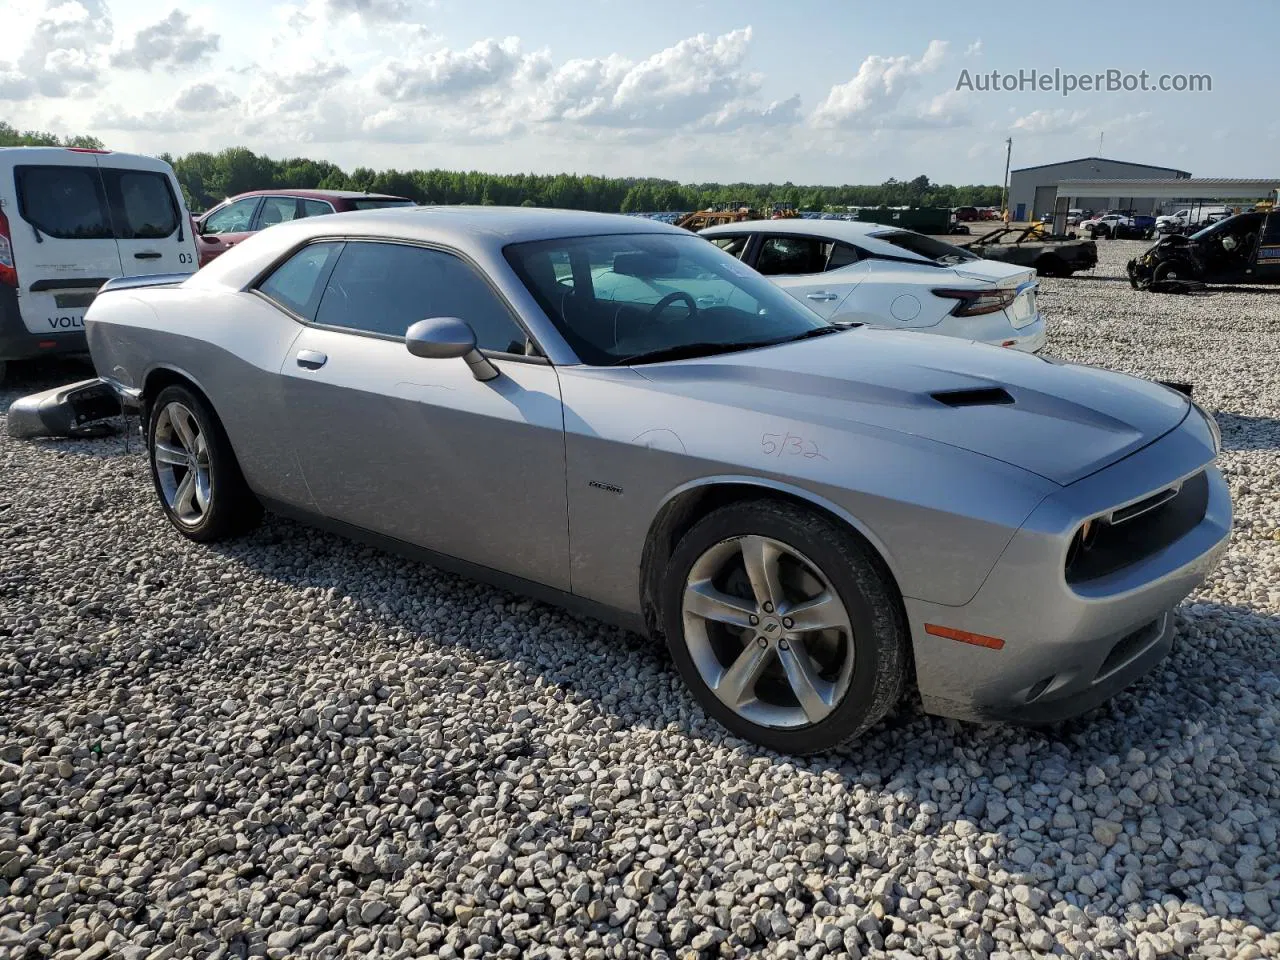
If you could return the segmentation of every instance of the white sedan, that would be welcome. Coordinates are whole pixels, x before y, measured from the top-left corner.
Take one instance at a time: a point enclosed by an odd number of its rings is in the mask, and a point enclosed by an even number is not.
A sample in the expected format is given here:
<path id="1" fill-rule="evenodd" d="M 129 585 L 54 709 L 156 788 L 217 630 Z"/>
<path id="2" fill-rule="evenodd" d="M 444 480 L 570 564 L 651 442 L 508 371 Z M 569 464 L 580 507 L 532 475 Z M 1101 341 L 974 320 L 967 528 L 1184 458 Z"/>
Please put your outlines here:
<path id="1" fill-rule="evenodd" d="M 1036 302 L 1037 276 L 1033 268 L 978 258 L 972 252 L 912 231 L 872 223 L 791 219 L 727 224 L 702 230 L 699 234 L 752 267 L 829 320 L 858 322 L 877 327 L 948 335 L 1030 352 L 1038 352 L 1046 341 L 1045 324 Z"/>

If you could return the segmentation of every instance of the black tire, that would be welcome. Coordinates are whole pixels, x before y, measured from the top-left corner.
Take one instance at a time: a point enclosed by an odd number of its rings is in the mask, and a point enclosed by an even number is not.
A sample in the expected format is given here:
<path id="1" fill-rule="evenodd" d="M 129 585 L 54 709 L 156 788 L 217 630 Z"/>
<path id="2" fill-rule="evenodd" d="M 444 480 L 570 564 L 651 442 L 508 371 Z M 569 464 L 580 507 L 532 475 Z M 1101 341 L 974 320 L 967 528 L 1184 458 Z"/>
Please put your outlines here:
<path id="1" fill-rule="evenodd" d="M 223 427 L 206 401 L 194 391 L 181 384 L 164 388 L 149 406 L 147 430 L 148 457 L 153 481 L 162 510 L 171 523 L 184 536 L 197 542 L 212 542 L 240 535 L 252 529 L 260 522 L 263 512 L 261 504 L 246 483 Z M 176 403 L 189 410 L 207 446 L 208 458 L 208 505 L 199 520 L 192 522 L 182 520 L 167 500 L 157 456 L 157 427 L 165 410 Z"/>
<path id="2" fill-rule="evenodd" d="M 1039 275 L 1047 277 L 1059 277 L 1068 276 L 1071 272 L 1064 261 L 1056 255 L 1045 255 L 1038 258 L 1034 266 Z"/>
<path id="3" fill-rule="evenodd" d="M 1175 280 L 1182 280 L 1189 279 L 1188 273 L 1184 267 L 1173 261 L 1166 261 L 1156 265 L 1153 271 L 1152 277 L 1153 281 Z"/>
<path id="4" fill-rule="evenodd" d="M 875 551 L 858 534 L 810 510 L 786 502 L 762 499 L 734 503 L 713 511 L 693 526 L 679 542 L 663 575 L 662 616 L 668 647 L 680 674 L 706 712 L 734 734 L 771 749 L 788 754 L 806 754 L 830 750 L 858 736 L 882 719 L 900 700 L 910 668 L 910 646 L 899 594 L 889 572 Z M 821 722 L 786 728 L 766 726 L 747 720 L 717 698 L 700 673 L 686 641 L 682 608 L 686 582 L 694 564 L 704 553 L 725 541 L 753 535 L 770 538 L 796 549 L 820 569 L 845 606 L 852 629 L 853 667 L 847 691 Z"/>

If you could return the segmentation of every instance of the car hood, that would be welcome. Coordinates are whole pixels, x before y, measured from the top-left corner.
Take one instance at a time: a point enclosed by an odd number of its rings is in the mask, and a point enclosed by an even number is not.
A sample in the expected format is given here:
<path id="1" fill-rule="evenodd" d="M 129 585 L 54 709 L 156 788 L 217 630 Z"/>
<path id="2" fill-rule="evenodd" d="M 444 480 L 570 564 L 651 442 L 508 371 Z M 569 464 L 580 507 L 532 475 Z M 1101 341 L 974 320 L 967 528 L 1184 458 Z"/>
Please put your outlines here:
<path id="1" fill-rule="evenodd" d="M 958 264 L 952 267 L 954 273 L 964 279 L 982 281 L 1000 287 L 1015 287 L 1024 282 L 1035 279 L 1035 272 L 1026 267 L 991 259 L 979 259 Z"/>
<path id="2" fill-rule="evenodd" d="M 1177 426 L 1189 412 L 1189 399 L 1171 388 L 1122 374 L 943 336 L 859 328 L 768 348 L 697 359 L 636 366 L 634 370 L 659 388 L 715 403 L 838 429 L 865 425 L 932 440 L 1003 461 L 1061 485 L 1070 484 L 1150 444 Z"/>

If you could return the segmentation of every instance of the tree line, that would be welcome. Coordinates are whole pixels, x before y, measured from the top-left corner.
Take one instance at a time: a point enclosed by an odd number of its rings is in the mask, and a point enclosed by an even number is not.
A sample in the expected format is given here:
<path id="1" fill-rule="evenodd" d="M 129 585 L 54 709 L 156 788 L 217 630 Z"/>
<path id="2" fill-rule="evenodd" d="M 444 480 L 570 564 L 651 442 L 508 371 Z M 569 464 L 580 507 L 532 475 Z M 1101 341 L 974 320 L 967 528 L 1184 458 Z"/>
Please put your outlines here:
<path id="1" fill-rule="evenodd" d="M 659 178 L 625 178 L 570 174 L 503 174 L 438 169 L 386 170 L 358 167 L 349 173 L 332 163 L 303 158 L 271 159 L 239 146 L 213 153 L 196 151 L 182 156 L 162 155 L 173 167 L 191 211 L 199 213 L 226 198 L 249 190 L 280 188 L 345 189 L 404 196 L 421 203 L 534 206 L 630 213 L 696 210 L 716 204 L 739 203 L 758 209 L 768 209 L 774 203 L 789 203 L 802 210 L 838 209 L 848 206 L 990 206 L 1000 203 L 1001 186 L 978 185 L 962 186 L 935 184 L 924 174 L 909 180 L 890 179 L 878 185 L 797 185 L 793 183 L 683 183 Z M 61 138 L 42 131 L 20 131 L 0 120 L 0 145 L 54 145 L 102 148 L 102 142 L 92 137 Z"/>

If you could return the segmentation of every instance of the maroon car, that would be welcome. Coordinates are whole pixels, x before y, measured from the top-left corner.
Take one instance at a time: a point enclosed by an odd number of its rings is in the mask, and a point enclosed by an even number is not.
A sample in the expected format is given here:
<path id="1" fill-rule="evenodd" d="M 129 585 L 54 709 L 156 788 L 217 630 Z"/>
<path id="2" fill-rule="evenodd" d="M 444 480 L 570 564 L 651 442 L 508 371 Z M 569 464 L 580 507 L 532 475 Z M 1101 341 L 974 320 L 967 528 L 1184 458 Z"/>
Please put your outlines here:
<path id="1" fill-rule="evenodd" d="M 353 191 L 310 189 L 278 189 L 247 192 L 225 200 L 193 220 L 200 266 L 204 265 L 249 235 L 270 225 L 295 219 L 326 214 L 385 207 L 414 205 L 415 201 L 402 197 Z"/>

